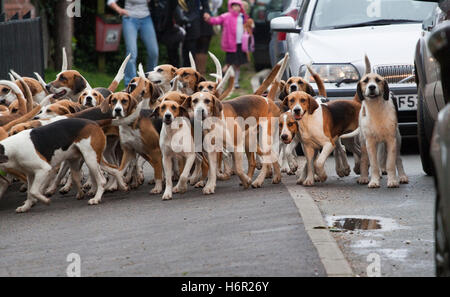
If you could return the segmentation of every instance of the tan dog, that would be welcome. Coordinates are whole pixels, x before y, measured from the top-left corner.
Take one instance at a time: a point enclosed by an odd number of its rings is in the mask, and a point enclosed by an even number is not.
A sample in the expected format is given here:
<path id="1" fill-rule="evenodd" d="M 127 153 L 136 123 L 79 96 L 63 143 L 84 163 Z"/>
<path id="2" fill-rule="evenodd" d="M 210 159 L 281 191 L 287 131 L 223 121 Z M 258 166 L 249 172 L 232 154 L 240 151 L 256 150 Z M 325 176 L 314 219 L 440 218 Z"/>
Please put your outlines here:
<path id="1" fill-rule="evenodd" d="M 314 171 L 317 175 L 321 182 L 325 181 L 327 177 L 324 167 L 324 163 L 328 157 L 335 148 L 338 137 L 346 133 L 356 130 L 358 126 L 358 117 L 360 104 L 354 100 L 337 100 L 324 104 L 318 104 L 316 100 L 308 93 L 301 91 L 296 91 L 287 96 L 282 103 L 292 112 L 294 119 L 298 121 L 301 140 L 307 160 L 307 163 L 297 182 L 306 186 L 310 186 L 314 184 Z M 320 154 L 313 164 L 316 150 L 321 150 Z"/>
<path id="2" fill-rule="evenodd" d="M 139 77 L 134 77 L 130 82 L 127 87 L 126 92 L 130 94 L 139 102 L 143 100 L 148 99 L 151 110 L 156 107 L 158 103 L 157 102 L 161 95 L 159 88 L 149 80 L 145 78 Z"/>
<path id="3" fill-rule="evenodd" d="M 391 188 L 399 186 L 399 183 L 408 183 L 408 179 L 405 173 L 400 155 L 401 139 L 398 127 L 397 116 L 397 108 L 395 99 L 390 96 L 389 86 L 384 78 L 377 74 L 373 73 L 369 73 L 364 76 L 357 85 L 357 94 L 362 103 L 361 110 L 359 114 L 359 120 L 361 140 L 361 175 L 357 182 L 361 184 L 368 184 L 368 188 L 378 188 L 380 185 L 380 166 L 377 157 L 377 146 L 384 144 L 386 148 L 381 148 L 381 153 L 387 152 L 386 168 L 388 177 L 387 186 Z M 368 180 L 368 174 L 369 160 L 371 169 L 371 181 Z M 396 170 L 398 170 L 400 180 L 398 179 Z M 382 163 L 384 158 L 382 157 L 380 162 Z"/>
<path id="4" fill-rule="evenodd" d="M 120 124 L 119 129 L 120 141 L 123 152 L 123 155 L 119 170 L 123 174 L 130 164 L 131 161 L 135 159 L 137 154 L 143 157 L 146 161 L 150 163 L 154 170 L 155 182 L 155 186 L 149 193 L 154 194 L 161 193 L 162 189 L 162 156 L 159 144 L 159 138 L 160 122 L 152 118 L 150 110 L 146 113 L 143 109 L 134 121 L 130 124 Z M 119 92 L 110 95 L 106 100 L 112 112 L 112 116 L 117 119 L 124 118 L 134 113 L 138 103 L 130 94 L 124 92 Z"/>
<path id="5" fill-rule="evenodd" d="M 168 92 L 171 88 L 171 84 L 170 83 L 176 75 L 177 68 L 169 64 L 165 64 L 157 66 L 150 72 L 146 72 L 146 76 L 151 82 L 157 86 L 159 86 L 164 93 Z"/>
<path id="6" fill-rule="evenodd" d="M 233 153 L 236 169 L 236 173 L 246 189 L 252 180 L 244 173 L 242 165 L 242 152 L 239 148 L 244 148 L 244 142 L 242 138 L 243 132 L 237 122 L 234 124 L 234 116 L 228 123 L 225 119 L 224 115 L 223 104 L 212 94 L 204 92 L 198 92 L 187 98 L 183 106 L 192 111 L 196 119 L 203 119 L 203 123 L 202 132 L 209 146 L 202 149 L 207 153 L 209 167 L 208 176 L 208 180 L 203 189 L 203 194 L 211 194 L 215 192 L 219 160 L 218 159 L 219 154 L 225 149 Z M 232 133 L 238 129 L 239 133 Z"/>
<path id="7" fill-rule="evenodd" d="M 82 92 L 78 99 L 78 104 L 79 104 L 86 107 L 92 107 L 99 106 L 105 99 L 103 95 L 98 91 L 94 89 L 90 89 L 92 90 L 86 90 Z"/>
<path id="8" fill-rule="evenodd" d="M 194 93 L 198 91 L 198 86 L 200 82 L 205 81 L 205 78 L 197 71 L 192 68 L 188 67 L 178 68 L 175 74 L 174 82 L 172 83 L 177 83 L 176 88 L 180 91 L 188 95 L 192 95 Z"/>
<path id="9" fill-rule="evenodd" d="M 28 85 L 32 95 L 33 101 L 40 103 L 44 99 L 47 94 L 45 90 L 37 80 L 29 77 L 23 77 L 24 82 Z M 2 84 L 0 87 L 0 105 L 10 106 L 17 98 L 16 94 L 10 90 L 12 89 L 6 85 Z M 26 92 L 19 80 L 15 80 L 14 83 L 19 87 L 21 91 L 25 94 Z"/>

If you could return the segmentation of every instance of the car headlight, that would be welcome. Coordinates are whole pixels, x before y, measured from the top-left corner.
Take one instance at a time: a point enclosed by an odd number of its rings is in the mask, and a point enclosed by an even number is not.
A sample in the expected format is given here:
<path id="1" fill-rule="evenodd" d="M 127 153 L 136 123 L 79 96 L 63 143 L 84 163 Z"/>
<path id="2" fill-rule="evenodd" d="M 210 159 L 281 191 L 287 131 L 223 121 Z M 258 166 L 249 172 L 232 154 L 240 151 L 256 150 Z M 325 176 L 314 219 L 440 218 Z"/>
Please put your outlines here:
<path id="1" fill-rule="evenodd" d="M 345 81 L 360 81 L 360 76 L 356 68 L 351 64 L 314 64 L 310 67 L 316 72 L 317 72 L 325 83 L 335 83 Z M 306 65 L 302 65 L 299 70 L 299 76 L 304 78 L 307 69 Z M 306 79 L 309 82 L 315 82 L 310 73 Z"/>

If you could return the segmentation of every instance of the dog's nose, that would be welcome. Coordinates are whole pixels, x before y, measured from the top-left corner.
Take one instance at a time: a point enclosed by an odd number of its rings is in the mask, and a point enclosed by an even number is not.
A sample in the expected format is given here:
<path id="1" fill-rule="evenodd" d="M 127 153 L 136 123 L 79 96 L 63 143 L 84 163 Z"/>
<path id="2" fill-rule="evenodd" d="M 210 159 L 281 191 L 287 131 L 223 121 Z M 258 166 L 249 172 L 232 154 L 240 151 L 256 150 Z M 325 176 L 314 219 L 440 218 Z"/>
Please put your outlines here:
<path id="1" fill-rule="evenodd" d="M 165 114 L 165 118 L 168 119 L 172 118 L 171 117 L 171 115 L 169 114 Z"/>
<path id="2" fill-rule="evenodd" d="M 50 92 L 51 85 L 49 84 L 48 83 L 45 87 L 48 92 Z"/>
<path id="3" fill-rule="evenodd" d="M 293 110 L 295 114 L 300 114 L 300 110 L 301 112 L 300 108 L 294 108 Z"/>
<path id="4" fill-rule="evenodd" d="M 287 140 L 288 139 L 288 135 L 286 134 L 282 134 L 281 137 L 282 140 Z"/>
<path id="5" fill-rule="evenodd" d="M 376 88 L 376 86 L 374 85 L 369 85 L 368 87 L 370 91 L 374 91 Z"/>
<path id="6" fill-rule="evenodd" d="M 88 96 L 86 98 L 86 102 L 91 102 L 92 101 L 92 97 Z"/>
<path id="7" fill-rule="evenodd" d="M 121 109 L 119 108 L 115 108 L 115 112 L 118 113 L 122 112 L 121 111 Z"/>
<path id="8" fill-rule="evenodd" d="M 297 86 L 295 85 L 291 85 L 290 90 L 291 88 L 292 93 L 293 92 L 297 90 Z"/>

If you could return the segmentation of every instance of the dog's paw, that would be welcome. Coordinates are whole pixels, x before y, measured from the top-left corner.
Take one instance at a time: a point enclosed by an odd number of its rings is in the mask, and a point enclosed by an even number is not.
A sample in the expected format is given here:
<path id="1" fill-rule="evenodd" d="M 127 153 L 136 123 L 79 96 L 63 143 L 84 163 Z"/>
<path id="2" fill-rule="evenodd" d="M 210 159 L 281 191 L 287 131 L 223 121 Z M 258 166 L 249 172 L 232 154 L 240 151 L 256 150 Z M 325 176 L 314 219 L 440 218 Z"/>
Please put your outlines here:
<path id="1" fill-rule="evenodd" d="M 361 171 L 360 170 L 360 165 L 358 164 L 357 166 L 356 163 L 353 169 L 353 170 L 356 175 L 360 175 Z"/>
<path id="2" fill-rule="evenodd" d="M 251 183 L 251 186 L 254 188 L 260 188 L 262 185 L 264 181 L 258 178 L 256 180 Z"/>
<path id="3" fill-rule="evenodd" d="M 168 191 L 165 191 L 162 197 L 162 200 L 171 200 L 172 198 L 172 193 Z"/>
<path id="4" fill-rule="evenodd" d="M 207 195 L 212 194 L 214 194 L 215 190 L 215 187 L 212 185 L 206 185 L 203 189 L 203 194 Z"/>
<path id="5" fill-rule="evenodd" d="M 369 178 L 367 177 L 362 177 L 360 176 L 357 181 L 358 184 L 368 184 L 369 182 Z"/>
<path id="6" fill-rule="evenodd" d="M 151 184 L 155 184 L 155 180 L 154 179 L 150 179 L 148 182 L 148 184 L 153 185 Z"/>
<path id="7" fill-rule="evenodd" d="M 371 180 L 368 185 L 368 188 L 379 188 L 380 186 L 380 185 L 379 181 L 375 180 Z"/>
<path id="8" fill-rule="evenodd" d="M 63 195 L 67 194 L 70 190 L 70 187 L 62 187 L 59 191 L 59 193 Z"/>
<path id="9" fill-rule="evenodd" d="M 87 182 L 82 186 L 83 190 L 88 190 L 92 187 L 92 183 L 91 182 Z"/>
<path id="10" fill-rule="evenodd" d="M 150 194 L 160 194 L 162 191 L 162 186 L 155 186 L 150 192 Z"/>
<path id="11" fill-rule="evenodd" d="M 409 182 L 409 180 L 407 176 L 405 175 L 401 175 L 399 179 L 401 184 L 408 184 Z"/>
<path id="12" fill-rule="evenodd" d="M 84 191 L 79 191 L 76 196 L 77 201 L 78 200 L 80 200 L 84 199 L 84 195 L 85 195 Z"/>
<path id="13" fill-rule="evenodd" d="M 274 178 L 272 180 L 272 184 L 279 184 L 281 181 L 281 176 L 274 176 Z"/>
<path id="14" fill-rule="evenodd" d="M 303 181 L 302 185 L 305 186 L 313 186 L 314 184 L 314 179 L 308 178 L 307 179 Z"/>
<path id="15" fill-rule="evenodd" d="M 393 179 L 388 179 L 387 186 L 389 188 L 398 188 L 399 186 L 399 182 L 397 178 L 391 178 Z"/>
<path id="16" fill-rule="evenodd" d="M 185 183 L 183 184 L 177 184 L 173 189 L 173 193 L 185 193 L 187 190 L 187 184 Z"/>
<path id="17" fill-rule="evenodd" d="M 205 185 L 205 181 L 203 180 L 201 180 L 197 182 L 194 186 L 196 188 L 203 188 Z"/>
<path id="18" fill-rule="evenodd" d="M 28 211 L 31 207 L 32 206 L 24 205 L 15 209 L 16 213 L 24 213 Z"/>
<path id="19" fill-rule="evenodd" d="M 387 175 L 387 173 L 386 169 L 381 169 L 381 174 L 383 175 Z"/>
<path id="20" fill-rule="evenodd" d="M 96 205 L 100 203 L 101 201 L 101 199 L 99 199 L 93 198 L 89 200 L 88 203 L 90 205 Z"/>

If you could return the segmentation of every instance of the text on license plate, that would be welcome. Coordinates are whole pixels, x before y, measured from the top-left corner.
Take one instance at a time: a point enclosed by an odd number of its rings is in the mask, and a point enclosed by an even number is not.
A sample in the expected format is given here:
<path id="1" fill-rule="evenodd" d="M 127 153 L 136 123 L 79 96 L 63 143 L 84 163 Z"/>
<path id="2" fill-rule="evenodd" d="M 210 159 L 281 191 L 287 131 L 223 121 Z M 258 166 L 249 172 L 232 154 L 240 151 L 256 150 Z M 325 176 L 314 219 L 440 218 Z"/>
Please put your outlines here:
<path id="1" fill-rule="evenodd" d="M 397 99 L 398 109 L 402 111 L 407 110 L 416 110 L 417 108 L 417 95 L 413 94 L 408 94 L 410 95 L 395 95 L 395 96 Z"/>

